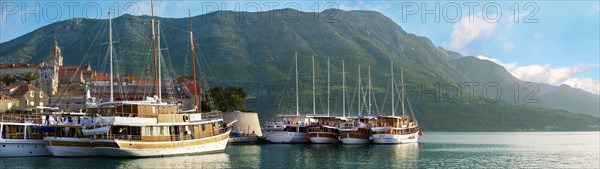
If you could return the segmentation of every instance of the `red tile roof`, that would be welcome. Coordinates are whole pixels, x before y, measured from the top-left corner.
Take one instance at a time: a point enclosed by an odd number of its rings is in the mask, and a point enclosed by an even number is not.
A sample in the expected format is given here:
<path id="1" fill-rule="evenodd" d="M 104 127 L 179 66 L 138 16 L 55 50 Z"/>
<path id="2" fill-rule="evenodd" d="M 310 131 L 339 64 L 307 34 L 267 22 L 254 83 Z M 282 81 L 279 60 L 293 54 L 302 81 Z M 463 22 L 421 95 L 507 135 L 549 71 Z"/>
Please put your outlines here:
<path id="1" fill-rule="evenodd" d="M 14 91 L 11 95 L 11 97 L 21 97 L 28 93 L 30 91 L 41 91 L 41 90 L 31 85 L 27 84 L 28 85 L 22 85 Z"/>
<path id="2" fill-rule="evenodd" d="M 38 66 L 38 64 L 0 64 L 0 69 L 11 68 L 22 68 L 26 67 L 30 68 L 34 68 Z"/>

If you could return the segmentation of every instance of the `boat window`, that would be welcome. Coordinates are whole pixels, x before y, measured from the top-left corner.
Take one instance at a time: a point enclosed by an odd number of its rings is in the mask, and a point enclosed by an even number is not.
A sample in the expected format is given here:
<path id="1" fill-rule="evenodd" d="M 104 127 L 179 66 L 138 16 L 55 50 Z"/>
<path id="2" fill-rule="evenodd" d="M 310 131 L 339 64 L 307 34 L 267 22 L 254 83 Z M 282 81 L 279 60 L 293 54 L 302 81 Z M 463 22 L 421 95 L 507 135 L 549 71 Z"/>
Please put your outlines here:
<path id="1" fill-rule="evenodd" d="M 299 132 L 307 132 L 307 128 L 305 127 L 299 127 Z"/>

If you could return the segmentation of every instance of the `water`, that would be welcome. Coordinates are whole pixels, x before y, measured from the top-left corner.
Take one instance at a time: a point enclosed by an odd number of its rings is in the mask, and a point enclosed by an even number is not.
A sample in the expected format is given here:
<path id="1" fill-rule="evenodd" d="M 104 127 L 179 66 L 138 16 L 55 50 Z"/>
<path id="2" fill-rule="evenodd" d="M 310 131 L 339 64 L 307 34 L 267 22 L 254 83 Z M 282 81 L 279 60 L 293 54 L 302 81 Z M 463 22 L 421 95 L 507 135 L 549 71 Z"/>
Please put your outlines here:
<path id="1" fill-rule="evenodd" d="M 6 158 L 0 159 L 0 168 L 148 168 L 450 168 L 568 168 L 600 168 L 600 132 L 531 132 L 523 133 L 519 132 L 495 133 L 460 133 L 428 132 L 421 139 L 419 144 L 397 145 L 322 145 L 300 144 L 293 145 L 281 144 L 234 146 L 229 146 L 224 153 L 201 155 L 156 158 L 124 159 L 102 157 L 88 158 L 60 158 L 48 157 Z"/>

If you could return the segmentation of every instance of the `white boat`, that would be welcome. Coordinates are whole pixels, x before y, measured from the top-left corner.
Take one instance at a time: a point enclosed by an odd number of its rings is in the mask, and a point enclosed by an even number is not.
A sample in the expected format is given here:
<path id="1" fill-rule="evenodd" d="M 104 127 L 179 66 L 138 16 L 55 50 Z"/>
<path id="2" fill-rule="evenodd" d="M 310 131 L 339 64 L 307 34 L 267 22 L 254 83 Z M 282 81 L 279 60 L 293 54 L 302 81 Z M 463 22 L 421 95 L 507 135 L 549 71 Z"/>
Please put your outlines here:
<path id="1" fill-rule="evenodd" d="M 106 156 L 135 157 L 166 156 L 188 154 L 199 154 L 225 151 L 231 129 L 230 124 L 224 124 L 221 112 L 200 112 L 197 82 L 194 58 L 194 44 L 191 19 L 190 13 L 190 29 L 189 34 L 193 80 L 193 88 L 190 92 L 194 98 L 194 108 L 190 111 L 180 110 L 179 105 L 170 103 L 162 102 L 161 89 L 160 62 L 161 58 L 160 49 L 160 22 L 158 22 L 158 38 L 156 38 L 154 28 L 154 19 L 152 15 L 152 49 L 155 62 L 154 69 L 154 76 L 155 95 L 142 101 L 114 101 L 113 93 L 112 62 L 112 32 L 109 37 L 110 65 L 111 72 L 110 85 L 110 101 L 100 104 L 95 108 L 88 109 L 88 113 L 101 115 L 103 119 L 93 126 L 103 126 L 99 129 L 91 127 L 83 130 L 84 133 L 93 134 L 90 142 L 95 150 Z M 108 127 L 108 132 L 104 133 L 104 127 Z"/>
<path id="2" fill-rule="evenodd" d="M 278 121 L 268 126 L 265 130 L 267 131 L 266 137 L 269 142 L 276 143 L 309 143 L 310 141 L 308 134 L 308 130 L 306 124 L 308 121 L 308 117 L 304 116 L 284 115 L 278 115 L 277 117 Z"/>
<path id="3" fill-rule="evenodd" d="M 199 113 L 179 113 L 176 105 L 161 103 L 137 102 L 111 102 L 109 108 L 116 108 L 119 112 L 114 112 L 114 114 L 106 114 L 103 118 L 110 118 L 109 123 L 100 124 L 110 128 L 108 133 L 104 133 L 95 135 L 89 141 L 92 145 L 94 150 L 105 156 L 138 157 L 179 155 L 184 154 L 199 154 L 223 151 L 226 147 L 231 129 L 224 124 L 221 116 L 221 112 Z M 119 114 L 133 114 L 138 117 L 119 116 Z M 144 110 L 148 111 L 135 112 L 129 110 Z M 105 105 L 101 104 L 98 109 L 103 109 Z M 89 109 L 93 112 L 98 111 L 97 109 Z M 153 109 L 157 113 L 152 113 Z"/>
<path id="4" fill-rule="evenodd" d="M 395 87 L 391 87 L 392 95 L 392 116 L 379 116 L 376 126 L 377 126 L 371 129 L 374 133 L 372 137 L 374 143 L 379 144 L 393 144 L 418 143 L 418 138 L 422 135 L 417 122 L 413 113 L 410 105 L 410 101 L 406 98 L 405 94 L 405 90 L 403 84 L 403 74 L 402 72 L 401 84 L 402 88 L 400 94 L 401 100 L 402 116 L 395 116 L 394 103 L 395 101 L 394 96 L 395 96 L 394 89 Z M 407 104 L 410 112 L 413 118 L 411 122 L 411 118 L 406 116 L 405 101 Z M 392 74 L 391 78 L 392 84 L 391 86 L 396 86 L 393 76 L 393 61 L 392 64 Z"/>
<path id="5" fill-rule="evenodd" d="M 50 156 L 51 154 L 46 148 L 42 139 L 44 133 L 37 132 L 32 128 L 40 126 L 40 124 L 36 124 L 23 122 L 4 122 L 4 116 L 0 122 L 0 157 L 15 157 L 38 156 Z"/>

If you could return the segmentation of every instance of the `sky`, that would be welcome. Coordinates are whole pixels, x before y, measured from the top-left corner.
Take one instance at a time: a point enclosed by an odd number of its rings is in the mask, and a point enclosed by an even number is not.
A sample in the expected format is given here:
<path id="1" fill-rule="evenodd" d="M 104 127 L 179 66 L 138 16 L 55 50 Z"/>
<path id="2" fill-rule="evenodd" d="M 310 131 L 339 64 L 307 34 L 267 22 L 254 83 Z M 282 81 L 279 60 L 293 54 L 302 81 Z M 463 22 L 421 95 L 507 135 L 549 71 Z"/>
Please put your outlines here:
<path id="1" fill-rule="evenodd" d="M 346 10 L 368 10 L 377 11 L 392 19 L 407 32 L 431 39 L 434 45 L 469 56 L 492 61 L 503 66 L 513 75 L 522 80 L 558 85 L 565 84 L 596 94 L 600 94 L 600 1 L 594 1 L 427 1 L 312 1 L 308 0 L 288 1 L 190 1 L 161 0 L 153 2 L 155 16 L 178 18 L 187 17 L 189 10 L 193 16 L 220 10 L 246 11 L 251 12 L 285 8 L 292 8 L 307 12 L 317 12 L 331 8 Z M 19 1 L 3 0 L 0 4 L 0 42 L 9 41 L 48 24 L 73 18 L 85 18 L 106 19 L 108 10 L 112 9 L 117 17 L 126 13 L 134 15 L 150 15 L 150 1 Z"/>

